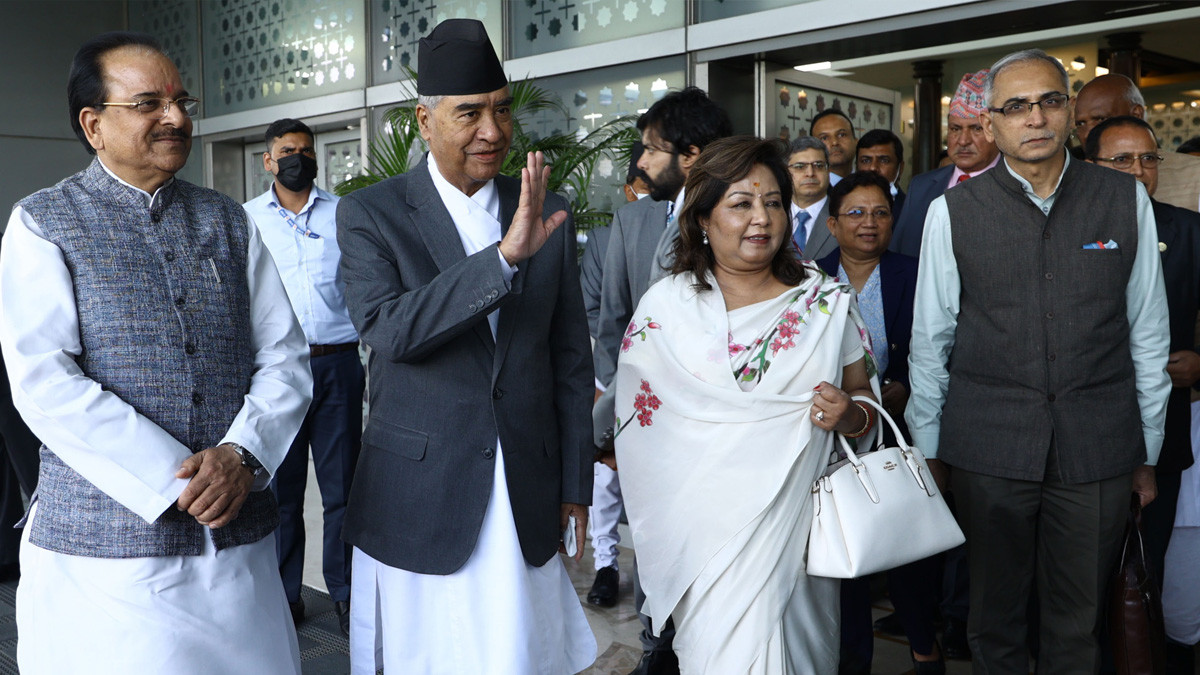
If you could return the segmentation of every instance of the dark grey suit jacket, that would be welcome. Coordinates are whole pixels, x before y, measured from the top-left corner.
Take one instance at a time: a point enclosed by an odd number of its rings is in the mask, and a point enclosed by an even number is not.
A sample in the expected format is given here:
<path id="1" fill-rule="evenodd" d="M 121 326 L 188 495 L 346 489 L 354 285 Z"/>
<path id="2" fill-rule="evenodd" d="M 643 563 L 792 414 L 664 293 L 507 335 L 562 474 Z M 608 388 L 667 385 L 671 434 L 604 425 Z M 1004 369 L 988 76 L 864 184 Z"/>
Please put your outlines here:
<path id="1" fill-rule="evenodd" d="M 818 261 L 839 247 L 838 243 L 829 230 L 827 222 L 829 215 L 829 203 L 827 198 L 816 219 L 812 224 L 807 244 L 804 249 L 803 259 Z"/>
<path id="2" fill-rule="evenodd" d="M 448 574 L 462 568 L 474 550 L 492 490 L 497 437 L 503 449 L 507 483 L 519 541 L 526 561 L 538 567 L 554 556 L 560 537 L 560 503 L 590 504 L 592 488 L 591 404 L 593 376 L 587 326 L 582 302 L 572 220 L 560 227 L 534 256 L 520 264 L 510 286 L 505 283 L 496 244 L 468 257 L 424 161 L 410 172 L 358 191 L 340 201 L 336 215 L 347 306 L 363 341 L 371 347 L 369 388 L 370 414 L 346 513 L 343 538 L 387 565 L 421 573 Z M 519 201 L 520 182 L 500 175 L 494 180 L 499 194 L 502 228 L 506 232 Z M 544 215 L 568 208 L 560 196 L 548 194 Z M 491 334 L 486 315 L 500 308 L 496 340 Z"/>
<path id="3" fill-rule="evenodd" d="M 662 267 L 667 261 L 655 255 L 666 230 L 668 201 L 654 201 L 648 198 L 624 205 L 614 213 L 603 269 L 600 312 L 597 324 L 594 357 L 596 379 L 607 386 L 614 376 L 622 337 L 638 303 L 651 284 L 668 274 Z"/>

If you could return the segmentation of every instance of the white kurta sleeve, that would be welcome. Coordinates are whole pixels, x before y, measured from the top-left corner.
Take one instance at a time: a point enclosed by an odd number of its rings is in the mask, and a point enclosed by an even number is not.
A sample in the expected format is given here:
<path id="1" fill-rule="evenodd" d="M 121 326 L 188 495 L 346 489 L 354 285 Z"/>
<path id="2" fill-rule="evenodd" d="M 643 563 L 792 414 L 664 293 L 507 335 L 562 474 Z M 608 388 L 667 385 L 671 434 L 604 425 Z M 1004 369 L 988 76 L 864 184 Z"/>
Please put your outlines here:
<path id="1" fill-rule="evenodd" d="M 248 449 L 268 469 L 255 483 L 254 490 L 263 490 L 284 458 L 306 415 L 312 395 L 312 378 L 309 363 L 310 353 L 307 341 L 291 306 L 277 269 L 253 222 L 248 222 L 249 234 L 247 273 L 250 301 L 251 345 L 255 352 L 253 376 L 242 407 L 222 441 L 236 443 Z"/>
<path id="2" fill-rule="evenodd" d="M 182 462 L 191 455 L 189 449 L 116 395 L 85 375 L 74 360 L 83 352 L 73 284 L 61 250 L 45 238 L 32 217 L 19 206 L 12 212 L 0 251 L 0 340 L 16 407 L 33 433 L 65 463 L 95 486 L 146 521 L 151 523 L 173 504 L 188 482 L 174 477 Z"/>

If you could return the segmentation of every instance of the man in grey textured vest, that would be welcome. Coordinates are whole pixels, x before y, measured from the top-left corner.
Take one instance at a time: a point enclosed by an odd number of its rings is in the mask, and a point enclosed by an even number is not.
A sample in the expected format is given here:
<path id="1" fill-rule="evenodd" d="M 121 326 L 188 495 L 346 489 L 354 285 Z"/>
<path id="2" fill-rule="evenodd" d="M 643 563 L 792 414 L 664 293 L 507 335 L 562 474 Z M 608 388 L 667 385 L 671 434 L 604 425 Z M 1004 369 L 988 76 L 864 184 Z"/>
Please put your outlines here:
<path id="1" fill-rule="evenodd" d="M 21 548 L 22 579 L 17 593 L 18 665 L 25 674 L 192 672 L 300 673 L 297 642 L 278 573 L 271 534 L 279 519 L 268 485 L 308 407 L 311 389 L 307 347 L 273 263 L 239 204 L 220 194 L 173 178 L 190 154 L 192 121 L 199 102 L 184 90 L 178 71 L 151 37 L 132 33 L 109 33 L 91 39 L 75 56 L 67 86 L 72 128 L 94 159 L 86 169 L 20 201 L 12 212 L 0 254 L 0 337 L 16 407 L 42 442 L 40 477 Z"/>
<path id="2" fill-rule="evenodd" d="M 1027 673 L 1026 615 L 1030 594 L 1036 590 L 1040 615 L 1038 673 L 1094 673 L 1099 667 L 1097 636 L 1103 590 L 1112 567 L 1133 490 L 1144 505 L 1156 497 L 1153 466 L 1159 455 L 1170 382 L 1165 372 L 1170 334 L 1153 211 L 1145 190 L 1133 177 L 1069 158 L 1064 146 L 1073 121 L 1067 74 L 1056 60 L 1037 49 L 1006 55 L 992 67 L 985 84 L 984 132 L 999 147 L 1005 161 L 994 169 L 950 189 L 931 204 L 924 229 L 910 362 L 913 392 L 906 415 L 916 445 L 932 457 L 931 466 L 943 478 L 942 463 L 951 467 L 959 515 L 967 535 L 970 584 L 968 635 L 976 673 Z"/>

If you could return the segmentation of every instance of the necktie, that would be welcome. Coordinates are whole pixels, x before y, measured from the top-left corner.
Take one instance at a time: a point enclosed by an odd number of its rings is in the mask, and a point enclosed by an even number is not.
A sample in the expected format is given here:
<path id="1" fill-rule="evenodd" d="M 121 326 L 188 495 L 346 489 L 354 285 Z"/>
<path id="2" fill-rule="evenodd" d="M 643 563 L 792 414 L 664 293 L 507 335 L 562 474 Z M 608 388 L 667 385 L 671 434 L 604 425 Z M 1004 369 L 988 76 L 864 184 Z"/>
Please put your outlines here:
<path id="1" fill-rule="evenodd" d="M 968 173 L 964 173 L 963 174 L 959 176 L 956 182 L 956 184 L 964 181 L 971 177 Z"/>
<path id="2" fill-rule="evenodd" d="M 807 241 L 808 232 L 807 231 L 807 222 L 811 219 L 811 215 L 807 211 L 802 209 L 796 213 L 794 231 L 793 236 L 796 247 L 802 253 Z"/>

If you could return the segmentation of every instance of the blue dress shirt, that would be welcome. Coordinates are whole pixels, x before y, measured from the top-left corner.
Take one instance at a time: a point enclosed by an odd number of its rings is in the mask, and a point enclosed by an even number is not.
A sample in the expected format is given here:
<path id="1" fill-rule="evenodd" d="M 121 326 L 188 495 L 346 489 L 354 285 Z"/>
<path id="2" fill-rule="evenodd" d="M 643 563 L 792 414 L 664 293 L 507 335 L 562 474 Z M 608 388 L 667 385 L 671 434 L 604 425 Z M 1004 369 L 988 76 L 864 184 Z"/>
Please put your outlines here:
<path id="1" fill-rule="evenodd" d="M 273 185 L 266 192 L 243 205 L 257 228 L 278 269 L 290 302 L 309 344 L 339 344 L 357 341 L 358 336 L 347 311 L 339 269 L 340 253 L 336 236 L 335 213 L 339 198 L 313 185 L 307 202 L 298 214 L 287 213 L 301 230 L 307 229 L 319 236 L 312 238 L 293 228 L 278 211 L 280 207 Z"/>

